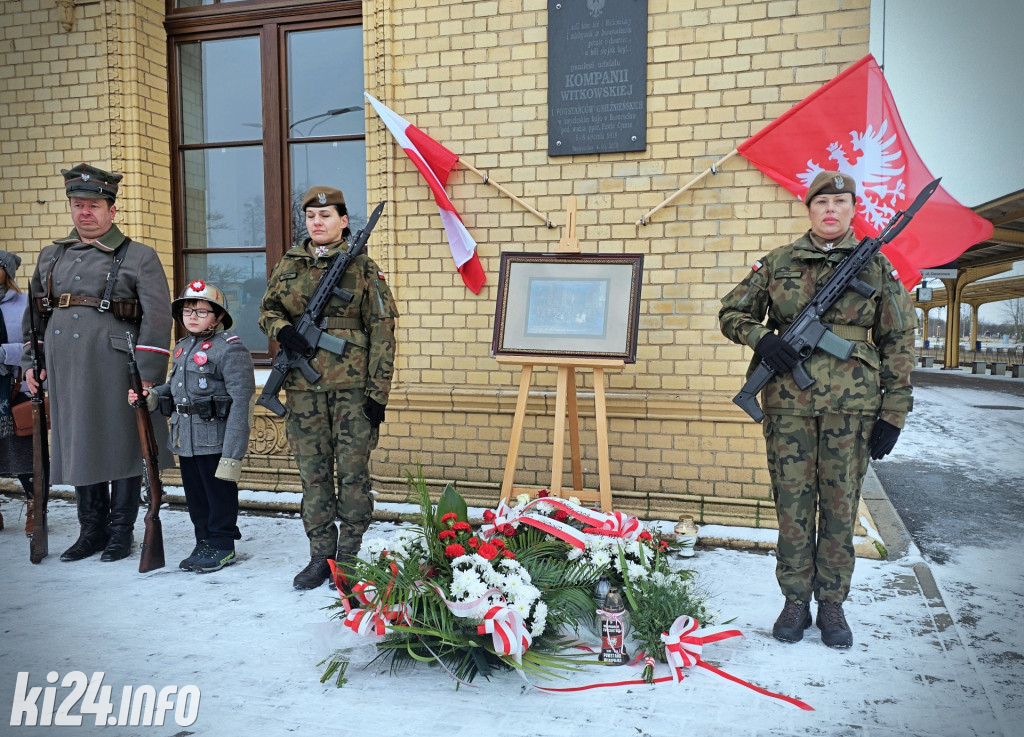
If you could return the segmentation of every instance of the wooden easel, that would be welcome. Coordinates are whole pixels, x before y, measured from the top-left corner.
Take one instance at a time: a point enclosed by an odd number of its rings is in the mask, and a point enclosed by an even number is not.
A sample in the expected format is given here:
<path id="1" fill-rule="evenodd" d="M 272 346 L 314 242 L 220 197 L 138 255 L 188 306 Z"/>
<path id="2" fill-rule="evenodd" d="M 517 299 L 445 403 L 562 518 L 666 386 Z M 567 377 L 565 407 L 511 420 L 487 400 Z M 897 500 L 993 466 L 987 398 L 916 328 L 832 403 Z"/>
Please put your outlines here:
<path id="1" fill-rule="evenodd" d="M 573 487 L 571 494 L 584 502 L 598 502 L 602 511 L 612 511 L 607 415 L 604 387 L 604 371 L 622 370 L 625 362 L 619 359 L 592 359 L 556 356 L 496 356 L 498 363 L 504 365 L 522 365 L 522 370 L 509 448 L 502 484 L 500 500 L 505 501 L 524 492 L 535 497 L 538 490 L 513 487 L 534 367 L 553 367 L 557 369 L 556 395 L 554 422 L 551 482 L 548 489 L 552 496 L 562 496 L 562 482 L 566 420 L 568 416 Z M 580 447 L 578 404 L 575 378 L 577 369 L 589 369 L 594 371 L 594 388 L 599 486 L 597 490 L 583 490 L 582 459 Z M 576 214 L 576 197 L 571 195 L 568 203 L 566 232 L 555 252 L 566 253 L 579 253 L 578 241 L 575 236 Z"/>

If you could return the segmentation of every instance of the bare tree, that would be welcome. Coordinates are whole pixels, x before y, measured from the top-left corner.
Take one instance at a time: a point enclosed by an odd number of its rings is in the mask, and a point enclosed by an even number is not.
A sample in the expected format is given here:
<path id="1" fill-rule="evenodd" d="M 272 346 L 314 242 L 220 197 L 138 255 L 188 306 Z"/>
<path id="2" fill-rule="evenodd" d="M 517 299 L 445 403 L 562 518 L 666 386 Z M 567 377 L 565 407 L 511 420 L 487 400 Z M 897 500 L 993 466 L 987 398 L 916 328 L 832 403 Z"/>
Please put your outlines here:
<path id="1" fill-rule="evenodd" d="M 1024 338 L 1024 298 L 1017 298 L 1015 299 L 1007 300 L 1004 305 L 1005 314 L 1009 321 L 1012 333 L 1011 338 L 1014 342 L 1021 342 Z"/>

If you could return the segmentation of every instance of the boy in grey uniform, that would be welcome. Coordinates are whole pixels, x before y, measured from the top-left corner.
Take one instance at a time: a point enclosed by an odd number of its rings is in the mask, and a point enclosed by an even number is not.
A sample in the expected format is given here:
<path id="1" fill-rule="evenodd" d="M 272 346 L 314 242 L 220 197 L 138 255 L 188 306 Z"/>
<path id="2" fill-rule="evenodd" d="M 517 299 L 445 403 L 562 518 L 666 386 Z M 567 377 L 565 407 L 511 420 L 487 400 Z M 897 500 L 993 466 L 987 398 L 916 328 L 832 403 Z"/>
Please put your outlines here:
<path id="1" fill-rule="evenodd" d="M 178 456 L 188 510 L 195 529 L 196 545 L 191 554 L 178 565 L 183 570 L 205 573 L 215 571 L 235 561 L 234 541 L 242 537 L 237 526 L 238 504 L 238 483 L 250 433 L 255 387 L 252 357 L 237 335 L 229 331 L 233 321 L 226 308 L 223 293 L 214 285 L 195 279 L 170 306 L 172 314 L 190 334 L 177 343 L 173 352 L 173 366 L 168 382 L 143 393 L 150 410 L 158 408 L 170 419 L 169 447 Z M 129 402 L 137 401 L 133 391 L 128 391 Z"/>

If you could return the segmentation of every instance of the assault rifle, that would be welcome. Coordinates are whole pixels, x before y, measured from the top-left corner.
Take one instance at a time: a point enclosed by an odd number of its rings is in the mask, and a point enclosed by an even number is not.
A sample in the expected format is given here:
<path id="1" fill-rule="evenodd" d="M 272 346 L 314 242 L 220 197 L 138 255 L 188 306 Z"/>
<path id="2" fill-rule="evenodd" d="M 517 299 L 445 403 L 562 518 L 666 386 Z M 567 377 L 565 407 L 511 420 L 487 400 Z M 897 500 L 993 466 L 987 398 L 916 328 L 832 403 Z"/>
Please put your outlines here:
<path id="1" fill-rule="evenodd" d="M 36 323 L 35 300 L 31 294 L 29 299 L 30 335 L 32 343 L 32 368 L 37 387 L 31 397 L 33 428 L 33 497 L 31 501 L 34 515 L 32 538 L 30 542 L 30 563 L 40 563 L 48 554 L 48 537 L 47 510 L 50 487 L 49 481 L 50 459 L 48 444 L 48 428 L 45 391 L 40 376 L 42 362 L 39 358 L 39 352 L 42 348 L 38 335 Z"/>
<path id="2" fill-rule="evenodd" d="M 162 523 L 158 516 L 163 494 L 159 471 L 158 455 L 159 451 L 144 393 L 141 377 L 135 358 L 135 350 L 131 333 L 126 331 L 128 347 L 128 357 L 129 388 L 136 394 L 136 401 L 132 403 L 135 412 L 144 468 L 145 480 L 148 487 L 148 508 L 144 517 L 145 531 L 140 553 L 139 573 L 143 573 L 165 567 L 165 559 L 162 529 Z"/>
<path id="3" fill-rule="evenodd" d="M 780 337 L 799 354 L 799 360 L 792 370 L 793 379 L 800 389 L 806 389 L 817 381 L 803 368 L 803 363 L 817 347 L 841 360 L 848 360 L 854 348 L 854 343 L 837 336 L 830 330 L 831 324 L 822 322 L 821 316 L 837 302 L 850 287 L 867 299 L 874 295 L 875 289 L 857 277 L 886 243 L 896 237 L 939 186 L 940 179 L 936 179 L 925 187 L 906 211 L 898 211 L 877 236 L 864 238 L 839 265 L 829 279 Z M 762 422 L 764 414 L 757 402 L 757 395 L 776 371 L 762 359 L 733 401 L 756 422 Z"/>
<path id="4" fill-rule="evenodd" d="M 317 348 L 322 348 L 340 356 L 344 351 L 348 341 L 329 334 L 321 323 L 324 311 L 333 296 L 349 303 L 355 295 L 339 287 L 342 278 L 349 266 L 362 251 L 387 201 L 382 201 L 372 212 L 365 225 L 358 233 L 346 252 L 336 255 L 327 270 L 323 273 L 309 302 L 295 325 L 295 330 L 309 343 L 309 349 L 302 355 L 291 358 L 282 347 L 275 355 L 270 373 L 257 402 L 281 418 L 287 410 L 277 397 L 290 370 L 297 367 L 309 383 L 317 382 L 321 376 L 309 363 Z"/>

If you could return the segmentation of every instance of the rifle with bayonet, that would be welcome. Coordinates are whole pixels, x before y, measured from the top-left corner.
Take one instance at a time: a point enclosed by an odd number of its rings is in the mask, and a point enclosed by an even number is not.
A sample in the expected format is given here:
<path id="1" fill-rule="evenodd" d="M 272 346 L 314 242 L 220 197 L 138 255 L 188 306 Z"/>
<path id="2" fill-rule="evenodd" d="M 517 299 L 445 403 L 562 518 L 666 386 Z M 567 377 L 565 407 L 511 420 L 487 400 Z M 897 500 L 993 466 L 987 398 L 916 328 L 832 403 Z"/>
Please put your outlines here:
<path id="1" fill-rule="evenodd" d="M 289 371 L 297 368 L 310 383 L 315 383 L 322 376 L 311 365 L 310 360 L 319 347 L 341 356 L 348 341 L 329 334 L 322 324 L 323 312 L 332 298 L 336 297 L 348 303 L 352 301 L 354 295 L 339 286 L 342 278 L 349 266 L 364 249 L 367 241 L 385 205 L 383 200 L 374 210 L 347 250 L 335 256 L 327 270 L 323 273 L 309 302 L 294 327 L 297 333 L 303 337 L 309 345 L 308 350 L 302 355 L 292 357 L 282 348 L 275 354 L 270 373 L 257 402 L 281 418 L 287 413 L 278 396 Z"/>
<path id="2" fill-rule="evenodd" d="M 940 179 L 936 179 L 925 187 L 906 211 L 898 211 L 877 236 L 864 238 L 839 265 L 828 280 L 780 337 L 794 349 L 799 356 L 799 360 L 792 370 L 793 380 L 802 391 L 816 382 L 803 367 L 803 362 L 818 348 L 842 360 L 848 360 L 855 344 L 834 334 L 830 329 L 831 325 L 821 320 L 822 315 L 836 303 L 850 287 L 867 299 L 874 295 L 875 289 L 857 277 L 886 243 L 896 237 L 939 186 Z M 757 402 L 757 395 L 776 372 L 766 361 L 761 360 L 740 391 L 732 400 L 755 421 L 762 422 L 764 414 Z"/>
<path id="3" fill-rule="evenodd" d="M 35 298 L 29 297 L 30 336 L 32 343 L 32 369 L 37 388 L 31 393 L 33 429 L 33 496 L 32 501 L 34 517 L 32 537 L 30 543 L 30 562 L 39 564 L 48 554 L 48 539 L 47 510 L 50 487 L 49 481 L 50 459 L 48 443 L 48 427 L 45 390 L 40 377 L 42 362 L 39 357 L 39 351 L 43 349 L 38 337 L 36 321 Z"/>
<path id="4" fill-rule="evenodd" d="M 148 508 L 144 517 L 145 531 L 140 553 L 139 573 L 143 573 L 165 567 L 165 559 L 161 520 L 159 518 L 159 510 L 162 503 L 162 483 L 159 476 L 159 450 L 144 392 L 140 373 L 135 358 L 135 349 L 131 332 L 127 332 L 129 387 L 137 398 L 131 403 L 135 411 L 144 471 L 144 479 L 148 488 Z"/>

